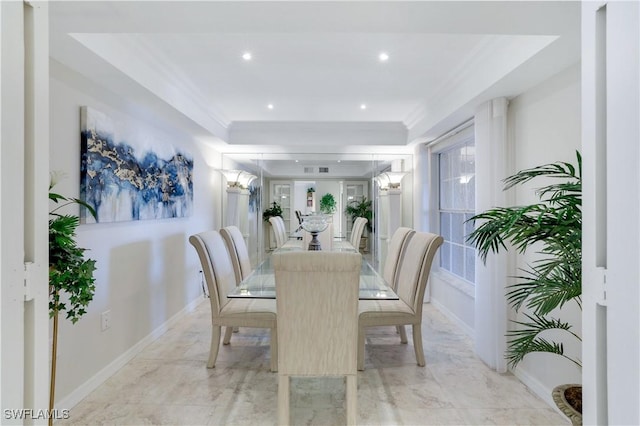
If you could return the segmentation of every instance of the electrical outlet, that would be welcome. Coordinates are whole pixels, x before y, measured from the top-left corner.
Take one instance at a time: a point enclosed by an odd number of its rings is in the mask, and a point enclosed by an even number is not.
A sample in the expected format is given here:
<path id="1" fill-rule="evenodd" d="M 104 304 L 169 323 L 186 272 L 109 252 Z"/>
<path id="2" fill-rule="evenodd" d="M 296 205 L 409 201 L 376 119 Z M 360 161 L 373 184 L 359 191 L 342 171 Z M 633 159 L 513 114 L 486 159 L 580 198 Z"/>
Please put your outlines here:
<path id="1" fill-rule="evenodd" d="M 111 327 L 111 310 L 106 310 L 108 311 L 104 311 L 101 315 L 101 331 L 105 331 Z"/>

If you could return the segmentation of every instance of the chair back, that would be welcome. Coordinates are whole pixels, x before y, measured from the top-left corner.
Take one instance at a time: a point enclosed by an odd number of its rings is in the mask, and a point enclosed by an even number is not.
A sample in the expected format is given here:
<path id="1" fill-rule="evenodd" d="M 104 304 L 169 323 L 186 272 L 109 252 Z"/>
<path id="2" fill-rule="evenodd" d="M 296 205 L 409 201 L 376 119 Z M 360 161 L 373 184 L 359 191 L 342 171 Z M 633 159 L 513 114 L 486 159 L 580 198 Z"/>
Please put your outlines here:
<path id="1" fill-rule="evenodd" d="M 413 234 L 415 234 L 415 231 L 407 227 L 399 227 L 394 233 L 389 244 L 383 271 L 383 277 L 389 286 L 390 285 L 394 291 L 397 289 L 397 273 L 406 245 Z"/>
<path id="2" fill-rule="evenodd" d="M 439 235 L 428 233 L 416 232 L 409 240 L 404 251 L 397 276 L 397 293 L 399 297 L 413 309 L 416 315 L 421 315 L 423 300 L 433 258 L 438 249 L 443 242 L 443 238 Z"/>
<path id="3" fill-rule="evenodd" d="M 330 375 L 357 374 L 358 305 L 359 279 L 361 267 L 361 255 L 357 253 L 331 252 L 308 252 L 275 253 L 272 258 L 275 275 L 276 288 L 278 351 L 278 370 L 280 374 L 321 376 Z"/>
<path id="4" fill-rule="evenodd" d="M 271 223 L 276 239 L 276 245 L 278 248 L 285 244 L 287 240 L 286 231 L 282 217 L 278 216 L 274 216 L 269 218 L 269 222 Z"/>
<path id="5" fill-rule="evenodd" d="M 229 301 L 227 296 L 236 286 L 236 281 L 235 274 L 229 253 L 225 244 L 219 232 L 212 230 L 193 235 L 189 237 L 189 241 L 194 247 L 199 256 L 206 284 L 209 292 L 212 314 L 214 317 L 219 316 L 222 309 Z"/>
<path id="6" fill-rule="evenodd" d="M 357 250 L 359 249 L 360 242 L 365 226 L 368 221 L 365 217 L 357 217 L 354 222 L 351 234 L 350 241 L 353 247 Z"/>
<path id="7" fill-rule="evenodd" d="M 236 277 L 236 282 L 239 283 L 251 273 L 251 264 L 247 247 L 243 236 L 238 227 L 234 226 L 228 226 L 221 229 L 220 233 L 226 245 L 229 252 Z"/>

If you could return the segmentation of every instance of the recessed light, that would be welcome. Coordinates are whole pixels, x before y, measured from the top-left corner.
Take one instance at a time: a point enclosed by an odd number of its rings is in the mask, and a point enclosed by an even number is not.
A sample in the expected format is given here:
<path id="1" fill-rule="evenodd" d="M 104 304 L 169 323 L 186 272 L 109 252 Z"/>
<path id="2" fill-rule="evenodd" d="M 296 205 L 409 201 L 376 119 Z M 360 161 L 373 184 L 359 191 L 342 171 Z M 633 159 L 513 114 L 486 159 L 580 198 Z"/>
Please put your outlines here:
<path id="1" fill-rule="evenodd" d="M 361 104 L 360 107 L 361 110 L 365 110 L 367 109 L 367 105 L 365 104 Z"/>
<path id="2" fill-rule="evenodd" d="M 244 54 L 243 52 L 242 58 L 246 61 L 248 61 L 252 59 L 252 54 L 249 52 L 245 52 Z"/>
<path id="3" fill-rule="evenodd" d="M 388 61 L 389 57 L 389 55 L 385 52 L 381 52 L 378 57 L 381 62 L 385 62 Z"/>
<path id="4" fill-rule="evenodd" d="M 274 109 L 274 105 L 272 104 L 268 104 L 267 107 L 268 109 L 272 110 Z"/>

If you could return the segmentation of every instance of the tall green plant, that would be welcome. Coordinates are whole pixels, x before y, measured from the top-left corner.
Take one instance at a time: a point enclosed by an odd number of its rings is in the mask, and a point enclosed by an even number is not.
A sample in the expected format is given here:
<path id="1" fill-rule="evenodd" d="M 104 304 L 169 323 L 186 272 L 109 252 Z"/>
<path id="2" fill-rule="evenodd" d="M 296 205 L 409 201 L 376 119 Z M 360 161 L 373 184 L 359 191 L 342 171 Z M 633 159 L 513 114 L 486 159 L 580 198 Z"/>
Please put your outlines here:
<path id="1" fill-rule="evenodd" d="M 480 257 L 485 264 L 489 252 L 497 253 L 507 249 L 507 242 L 520 253 L 524 253 L 534 244 L 540 244 L 541 248 L 537 251 L 542 257 L 521 270 L 523 275 L 515 277 L 519 282 L 509 286 L 506 296 L 510 306 L 517 311 L 524 306 L 530 310 L 524 321 L 513 321 L 517 327 L 508 333 L 508 345 L 506 357 L 513 368 L 528 354 L 534 352 L 545 352 L 557 354 L 580 366 L 580 361 L 565 354 L 563 344 L 549 340 L 544 333 L 549 330 L 560 330 L 580 341 L 580 336 L 573 332 L 570 323 L 550 316 L 554 309 L 563 307 L 566 303 L 575 302 L 581 308 L 581 170 L 582 160 L 577 151 L 577 166 L 563 161 L 523 170 L 505 179 L 504 191 L 537 178 L 547 178 L 559 180 L 535 190 L 540 202 L 536 204 L 506 208 L 497 207 L 476 215 L 469 220 L 480 224 L 466 239 L 477 248 Z"/>
<path id="2" fill-rule="evenodd" d="M 360 200 L 353 200 L 349 203 L 345 209 L 345 213 L 351 217 L 353 223 L 357 217 L 363 217 L 367 219 L 366 227 L 369 232 L 372 232 L 373 228 L 372 223 L 373 216 L 372 205 L 372 200 L 368 200 L 365 196 Z"/>
<path id="3" fill-rule="evenodd" d="M 86 208 L 95 219 L 97 214 L 91 206 L 81 200 L 64 196 L 52 191 L 56 183 L 53 174 L 49 186 L 49 199 L 58 205 L 49 212 L 49 313 L 53 323 L 51 377 L 50 387 L 49 410 L 53 410 L 55 398 L 55 388 L 59 313 L 66 311 L 66 316 L 74 325 L 86 312 L 86 308 L 93 298 L 95 290 L 95 279 L 92 274 L 96 269 L 94 260 L 84 258 L 85 249 L 78 246 L 75 240 L 79 220 L 78 216 L 57 213 L 63 207 L 73 204 L 77 204 Z M 53 417 L 50 417 L 48 425 L 52 425 Z"/>

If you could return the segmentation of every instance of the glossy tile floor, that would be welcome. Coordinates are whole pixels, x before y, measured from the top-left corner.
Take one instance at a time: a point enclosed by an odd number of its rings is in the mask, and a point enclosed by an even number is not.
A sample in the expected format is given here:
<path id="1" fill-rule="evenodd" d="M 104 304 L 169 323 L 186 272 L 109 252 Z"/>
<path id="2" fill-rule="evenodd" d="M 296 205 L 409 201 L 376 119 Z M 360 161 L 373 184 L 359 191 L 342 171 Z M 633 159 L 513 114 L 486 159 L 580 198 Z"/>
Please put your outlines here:
<path id="1" fill-rule="evenodd" d="M 106 424 L 239 425 L 276 425 L 277 374 L 269 372 L 268 330 L 242 328 L 234 334 L 230 346 L 221 346 L 216 368 L 206 369 L 210 339 L 209 303 L 205 302 L 156 341 L 70 411 L 70 419 L 55 423 L 93 425 Z M 359 425 L 566 425 L 570 423 L 533 394 L 512 375 L 494 373 L 473 355 L 471 340 L 432 306 L 428 304 L 424 308 L 423 335 L 427 367 L 417 367 L 409 330 L 409 345 L 402 345 L 392 327 L 372 328 L 367 335 L 366 370 L 358 374 L 358 399 Z M 292 424 L 333 425 L 344 424 L 344 382 L 341 378 L 307 379 L 293 379 L 291 388 Z"/>

